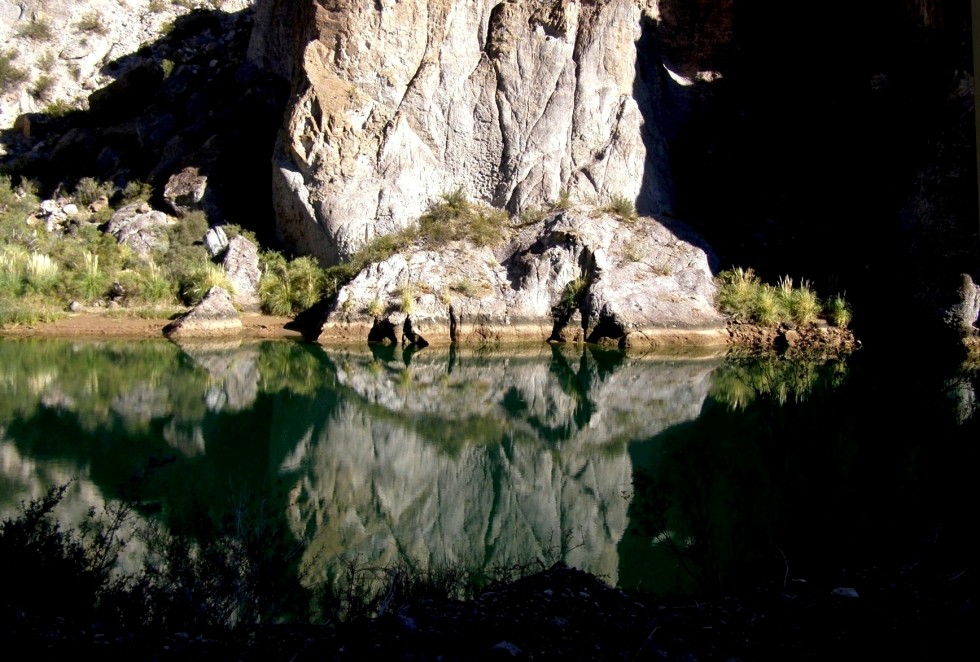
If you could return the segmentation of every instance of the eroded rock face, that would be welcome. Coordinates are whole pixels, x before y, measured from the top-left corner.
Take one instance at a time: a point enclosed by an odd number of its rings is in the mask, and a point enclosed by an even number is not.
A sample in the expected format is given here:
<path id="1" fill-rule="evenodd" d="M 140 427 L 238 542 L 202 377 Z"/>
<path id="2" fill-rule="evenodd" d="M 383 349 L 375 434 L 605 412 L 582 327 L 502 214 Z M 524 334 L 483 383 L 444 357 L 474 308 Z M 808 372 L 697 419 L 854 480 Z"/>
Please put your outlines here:
<path id="1" fill-rule="evenodd" d="M 510 242 L 496 250 L 459 241 L 439 250 L 410 250 L 368 267 L 340 291 L 333 308 L 327 314 L 321 334 L 324 339 L 367 339 L 372 328 L 383 323 L 400 330 L 409 316 L 413 330 L 428 340 L 482 341 L 514 337 L 597 342 L 606 338 L 619 344 L 656 344 L 676 339 L 683 333 L 687 342 L 707 344 L 725 343 L 724 320 L 713 307 L 714 287 L 709 258 L 694 235 L 674 232 L 653 219 L 622 220 L 613 215 L 578 209 L 554 213 L 539 224 L 522 229 Z"/>
<path id="2" fill-rule="evenodd" d="M 270 0 L 257 12 L 257 26 L 250 53 L 253 61 L 267 64 L 281 58 L 294 64 L 277 67 L 280 73 L 293 76 L 295 99 L 274 156 L 275 200 L 280 233 L 289 246 L 333 263 L 373 237 L 410 224 L 440 193 L 461 188 L 472 198 L 513 211 L 554 202 L 564 191 L 574 200 L 597 199 L 601 202 L 617 195 L 641 202 L 641 211 L 658 212 L 670 209 L 669 173 L 662 166 L 666 148 L 650 109 L 660 74 L 649 80 L 636 76 L 637 49 L 645 3 L 621 0 L 600 3 L 553 1 L 502 2 L 487 0 L 447 3 L 428 0 L 303 2 L 288 10 L 282 2 Z M 304 12 L 309 20 L 291 34 L 282 26 Z"/>

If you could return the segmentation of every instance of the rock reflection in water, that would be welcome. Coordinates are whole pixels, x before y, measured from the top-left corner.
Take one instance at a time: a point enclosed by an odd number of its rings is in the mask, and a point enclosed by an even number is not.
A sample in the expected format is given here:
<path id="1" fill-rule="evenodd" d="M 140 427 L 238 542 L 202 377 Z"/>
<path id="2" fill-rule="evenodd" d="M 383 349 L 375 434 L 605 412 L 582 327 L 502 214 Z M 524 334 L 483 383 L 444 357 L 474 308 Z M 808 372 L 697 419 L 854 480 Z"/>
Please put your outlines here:
<path id="1" fill-rule="evenodd" d="M 625 444 L 698 416 L 718 360 L 648 360 L 596 349 L 538 348 L 524 355 L 496 356 L 450 350 L 405 354 L 393 347 L 378 347 L 371 353 L 329 351 L 328 356 L 338 387 L 340 405 L 309 436 L 305 451 L 288 459 L 298 476 L 292 494 L 292 517 L 297 535 L 312 536 L 306 560 L 316 559 L 321 574 L 329 575 L 340 557 L 358 556 L 382 564 L 404 561 L 422 568 L 454 561 L 480 568 L 534 559 L 558 559 L 616 581 L 618 574 L 617 546 L 627 527 L 627 501 L 623 495 L 631 487 L 632 467 Z"/>

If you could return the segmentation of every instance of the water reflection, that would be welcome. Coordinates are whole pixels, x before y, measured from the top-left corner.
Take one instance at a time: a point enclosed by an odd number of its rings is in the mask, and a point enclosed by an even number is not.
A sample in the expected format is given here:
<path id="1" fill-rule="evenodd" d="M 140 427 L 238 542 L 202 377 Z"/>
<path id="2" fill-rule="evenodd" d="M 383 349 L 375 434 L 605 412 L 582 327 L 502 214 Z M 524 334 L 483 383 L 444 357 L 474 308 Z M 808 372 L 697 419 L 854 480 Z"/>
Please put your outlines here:
<path id="1" fill-rule="evenodd" d="M 134 472 L 155 466 L 138 484 L 143 512 L 179 531 L 193 531 L 201 517 L 224 518 L 242 494 L 259 495 L 287 518 L 289 531 L 304 544 L 308 582 L 332 576 L 345 558 L 357 557 L 375 563 L 403 561 L 420 568 L 456 561 L 482 568 L 539 558 L 561 560 L 623 584 L 663 589 L 730 577 L 758 565 L 769 571 L 777 554 L 797 554 L 818 527 L 848 532 L 885 512 L 861 505 L 843 527 L 832 517 L 854 494 L 864 498 L 906 490 L 899 468 L 922 459 L 921 446 L 868 447 L 867 398 L 870 381 L 855 380 L 849 363 L 743 359 L 725 361 L 719 356 L 648 356 L 591 348 L 539 345 L 503 353 L 455 349 L 408 351 L 391 345 L 340 349 L 285 342 L 178 346 L 168 342 L 94 343 L 0 340 L 0 507 L 6 515 L 20 499 L 77 475 L 78 511 L 102 499 L 122 498 Z M 933 383 L 944 384 L 934 415 L 950 423 L 975 420 L 975 373 L 963 372 L 953 380 L 921 381 L 909 397 L 922 399 Z M 881 475 L 868 483 L 871 466 Z"/>

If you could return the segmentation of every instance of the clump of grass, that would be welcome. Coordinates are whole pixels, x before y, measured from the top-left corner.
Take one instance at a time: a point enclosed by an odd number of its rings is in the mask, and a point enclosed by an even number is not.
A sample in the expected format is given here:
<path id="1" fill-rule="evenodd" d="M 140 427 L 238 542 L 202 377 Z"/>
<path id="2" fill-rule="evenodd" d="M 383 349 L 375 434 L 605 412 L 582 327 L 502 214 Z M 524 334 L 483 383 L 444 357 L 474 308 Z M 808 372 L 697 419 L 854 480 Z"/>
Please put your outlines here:
<path id="1" fill-rule="evenodd" d="M 22 24 L 16 31 L 17 36 L 27 38 L 36 41 L 48 41 L 53 37 L 53 33 L 49 24 L 43 19 L 36 19 Z"/>
<path id="2" fill-rule="evenodd" d="M 716 303 L 723 313 L 733 317 L 736 321 L 747 322 L 752 321 L 755 311 L 755 307 L 761 283 L 751 268 L 747 269 L 738 267 L 731 270 L 722 272 L 716 278 L 718 289 L 716 297 Z"/>
<path id="3" fill-rule="evenodd" d="M 415 291 L 414 287 L 411 283 L 407 282 L 400 286 L 399 292 L 401 308 L 402 312 L 409 314 L 414 311 L 415 297 Z"/>
<path id="4" fill-rule="evenodd" d="M 138 202 L 148 202 L 152 196 L 153 192 L 152 186 L 146 182 L 138 181 L 129 181 L 121 191 L 121 204 L 126 205 Z"/>
<path id="5" fill-rule="evenodd" d="M 579 306 L 583 297 L 587 291 L 588 283 L 587 279 L 579 277 L 567 283 L 563 290 L 558 302 L 552 308 L 552 314 L 557 319 L 566 318 L 572 315 Z"/>
<path id="6" fill-rule="evenodd" d="M 114 185 L 110 182 L 102 182 L 90 177 L 86 177 L 79 180 L 72 197 L 79 206 L 88 206 L 103 197 L 107 199 L 111 198 L 115 191 Z"/>
<path id="7" fill-rule="evenodd" d="M 80 32 L 84 32 L 103 35 L 107 34 L 108 30 L 104 25 L 100 14 L 96 11 L 91 11 L 83 16 L 76 25 Z"/>
<path id="8" fill-rule="evenodd" d="M 384 312 L 384 306 L 379 298 L 374 298 L 368 305 L 366 309 L 366 313 L 370 316 L 376 318 L 381 317 Z"/>
<path id="9" fill-rule="evenodd" d="M 283 316 L 296 314 L 313 306 L 324 297 L 326 280 L 325 272 L 312 257 L 302 257 L 289 261 L 279 253 L 267 253 L 263 255 L 263 275 L 260 282 L 260 300 L 263 310 L 269 314 Z"/>
<path id="10" fill-rule="evenodd" d="M 48 72 L 53 68 L 56 61 L 56 57 L 52 51 L 45 51 L 36 61 L 37 67 L 43 71 Z"/>
<path id="11" fill-rule="evenodd" d="M 173 300 L 173 287 L 160 268 L 154 261 L 150 260 L 143 269 L 138 272 L 139 277 L 138 282 L 139 294 L 145 301 L 153 303 L 162 302 L 169 302 Z"/>
<path id="12" fill-rule="evenodd" d="M 42 100 L 47 100 L 54 88 L 56 82 L 53 76 L 46 74 L 41 74 L 30 88 L 30 93 L 35 99 Z"/>
<path id="13" fill-rule="evenodd" d="M 87 301 L 96 300 L 105 295 L 109 287 L 110 281 L 108 275 L 99 269 L 99 255 L 85 251 L 72 280 L 70 288 L 73 294 Z"/>
<path id="14" fill-rule="evenodd" d="M 804 325 L 811 324 L 816 321 L 822 310 L 821 304 L 809 281 L 803 281 L 798 289 L 794 289 L 791 301 L 790 310 L 793 319 L 797 324 Z"/>
<path id="15" fill-rule="evenodd" d="M 183 275 L 180 282 L 180 297 L 185 304 L 193 306 L 200 302 L 212 287 L 220 287 L 232 293 L 234 289 L 228 275 L 221 266 L 208 262 L 198 268 Z"/>
<path id="16" fill-rule="evenodd" d="M 28 79 L 28 72 L 12 63 L 18 57 L 18 53 L 14 50 L 0 52 L 0 93 L 5 93 L 11 90 L 17 85 L 24 82 Z"/>
<path id="17" fill-rule="evenodd" d="M 735 268 L 721 273 L 716 278 L 717 287 L 716 304 L 723 313 L 741 322 L 752 322 L 765 325 L 772 325 L 791 322 L 803 326 L 812 324 L 823 316 L 836 326 L 845 326 L 850 320 L 850 310 L 845 301 L 832 299 L 825 310 L 810 281 L 804 281 L 797 287 L 791 277 L 781 276 L 776 286 L 763 283 L 751 269 Z M 834 313 L 844 310 L 842 316 Z"/>
<path id="18" fill-rule="evenodd" d="M 623 195 L 615 194 L 610 197 L 609 201 L 602 209 L 602 211 L 613 214 L 622 220 L 627 222 L 636 220 L 637 216 L 635 206 L 632 200 Z"/>
<path id="19" fill-rule="evenodd" d="M 36 252 L 32 252 L 26 261 L 24 268 L 24 276 L 27 286 L 36 292 L 44 294 L 51 291 L 57 283 L 60 270 L 58 264 L 47 255 Z"/>
<path id="20" fill-rule="evenodd" d="M 470 202 L 461 187 L 453 191 L 440 195 L 441 202 L 434 204 L 419 220 L 418 239 L 431 247 L 438 247 L 454 241 L 463 241 L 467 240 L 480 247 L 496 244 L 506 237 L 508 216 L 506 212 Z"/>
<path id="21" fill-rule="evenodd" d="M 559 197 L 551 206 L 553 211 L 564 211 L 570 209 L 573 205 L 569 190 L 562 190 L 559 195 Z"/>
<path id="22" fill-rule="evenodd" d="M 470 297 L 476 297 L 479 292 L 479 288 L 468 278 L 464 278 L 455 281 L 449 285 L 449 289 L 465 296 Z"/>
<path id="23" fill-rule="evenodd" d="M 55 118 L 63 117 L 75 109 L 70 103 L 62 99 L 57 99 L 45 106 L 42 112 L 50 117 Z"/>
<path id="24" fill-rule="evenodd" d="M 852 314 L 850 304 L 839 294 L 832 297 L 827 301 L 826 308 L 826 313 L 831 323 L 836 326 L 842 328 L 846 328 L 850 323 L 852 319 Z"/>
<path id="25" fill-rule="evenodd" d="M 4 247 L 0 253 L 0 296 L 15 297 L 19 295 L 23 288 L 23 273 L 26 256 L 24 252 L 13 247 Z"/>

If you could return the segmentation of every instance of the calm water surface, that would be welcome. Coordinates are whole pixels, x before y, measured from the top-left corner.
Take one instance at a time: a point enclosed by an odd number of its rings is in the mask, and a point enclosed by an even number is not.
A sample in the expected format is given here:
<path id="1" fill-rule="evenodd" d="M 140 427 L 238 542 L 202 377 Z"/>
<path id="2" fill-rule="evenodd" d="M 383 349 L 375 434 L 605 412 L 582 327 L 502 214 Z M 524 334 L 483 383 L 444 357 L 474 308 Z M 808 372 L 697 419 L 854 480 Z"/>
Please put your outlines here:
<path id="1" fill-rule="evenodd" d="M 61 516 L 71 520 L 104 500 L 137 499 L 139 515 L 181 532 L 198 530 L 201 518 L 219 520 L 257 498 L 302 546 L 308 582 L 331 576 L 349 558 L 426 568 L 449 562 L 484 568 L 515 563 L 565 561 L 620 585 L 670 591 L 727 586 L 749 579 L 781 577 L 789 563 L 798 577 L 900 552 L 912 541 L 966 514 L 977 427 L 977 372 L 858 354 L 849 360 L 810 362 L 691 354 L 670 356 L 544 345 L 490 350 L 428 348 L 414 353 L 390 347 L 332 349 L 290 342 L 178 346 L 167 341 L 95 342 L 0 340 L 0 511 L 13 514 L 19 502 L 75 477 Z"/>

